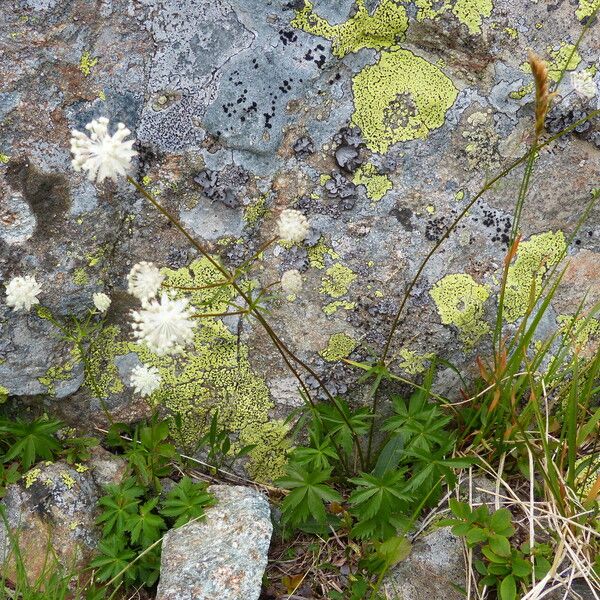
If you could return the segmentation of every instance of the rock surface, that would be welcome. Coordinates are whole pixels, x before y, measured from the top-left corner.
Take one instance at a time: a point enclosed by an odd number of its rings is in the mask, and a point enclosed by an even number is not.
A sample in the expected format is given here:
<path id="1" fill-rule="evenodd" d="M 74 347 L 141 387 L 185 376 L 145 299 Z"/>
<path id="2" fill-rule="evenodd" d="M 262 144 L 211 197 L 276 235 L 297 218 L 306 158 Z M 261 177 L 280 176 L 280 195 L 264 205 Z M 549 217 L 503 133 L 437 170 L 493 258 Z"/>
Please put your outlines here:
<path id="1" fill-rule="evenodd" d="M 311 236 L 302 246 L 268 248 L 251 277 L 268 285 L 292 268 L 302 271 L 303 290 L 293 298 L 281 294 L 269 304 L 271 324 L 285 342 L 318 372 L 333 394 L 354 394 L 359 374 L 339 360 L 346 355 L 361 361 L 383 347 L 402 294 L 426 254 L 487 179 L 525 151 L 532 131 L 532 80 L 524 61 L 530 47 L 549 61 L 553 87 L 566 66 L 547 125 L 555 133 L 597 107 L 599 39 L 593 27 L 567 63 L 590 12 L 590 0 L 526 2 L 519 0 L 378 0 L 270 0 L 100 0 L 3 0 L 0 25 L 3 82 L 0 100 L 0 284 L 17 275 L 34 274 L 44 287 L 39 300 L 58 318 L 87 315 L 93 292 L 106 291 L 113 301 L 90 373 L 100 381 L 94 393 L 69 345 L 58 338 L 47 319 L 11 312 L 0 298 L 0 390 L 21 397 L 43 394 L 47 409 L 78 425 L 103 421 L 97 389 L 119 420 L 141 418 L 155 402 L 182 415 L 186 441 L 193 447 L 210 410 L 217 407 L 224 427 L 238 434 L 242 445 L 256 444 L 247 464 L 251 476 L 267 479 L 280 473 L 286 450 L 284 418 L 299 405 L 298 386 L 262 329 L 247 320 L 209 321 L 182 359 L 157 360 L 132 343 L 128 313 L 136 305 L 126 293 L 126 275 L 135 261 L 150 260 L 170 269 L 171 278 L 200 286 L 216 278 L 172 226 L 125 183 L 97 187 L 70 169 L 69 132 L 101 114 L 126 123 L 138 141 L 134 172 L 187 227 L 229 266 L 239 265 L 273 234 L 278 213 L 286 207 L 299 208 L 311 221 Z M 518 168 L 481 198 L 424 271 L 392 344 L 393 366 L 406 375 L 419 376 L 434 352 L 468 373 L 489 344 L 503 259 L 522 170 Z M 523 213 L 522 260 L 511 281 L 507 333 L 527 305 L 529 291 L 564 248 L 600 175 L 598 121 L 586 124 L 541 151 Z M 591 283 L 590 303 L 597 301 L 596 265 L 600 254 L 600 208 L 596 207 L 568 250 L 572 262 L 562 290 L 541 326 L 549 334 L 571 316 Z M 139 361 L 153 362 L 173 387 L 145 401 L 132 395 L 128 374 Z M 442 391 L 457 392 L 450 370 L 440 373 Z M 317 380 L 308 377 L 307 384 L 318 396 Z"/>
<path id="2" fill-rule="evenodd" d="M 260 494 L 249 487 L 216 485 L 208 488 L 217 498 L 217 504 L 207 510 L 206 521 L 191 523 L 169 532 L 163 541 L 160 577 L 156 600 L 259 600 L 262 576 L 267 564 L 267 556 L 272 530 L 268 501 Z"/>
<path id="3" fill-rule="evenodd" d="M 29 579 L 34 581 L 56 561 L 68 571 L 77 572 L 80 567 L 85 566 L 98 542 L 99 534 L 94 522 L 98 514 L 97 502 L 102 493 L 101 486 L 120 481 L 124 471 L 124 461 L 101 449 L 95 448 L 91 459 L 84 464 L 72 466 L 64 462 L 40 463 L 27 472 L 19 483 L 8 486 L 5 496 L 1 503 L 5 509 L 10 532 L 18 541 L 23 563 Z M 5 573 L 10 581 L 14 576 L 14 554 L 5 525 L 0 520 L 0 572 Z"/>
<path id="4" fill-rule="evenodd" d="M 414 543 L 411 553 L 408 558 L 400 563 L 390 571 L 385 580 L 382 589 L 390 600 L 464 600 L 464 595 L 458 588 L 465 589 L 465 579 L 466 573 L 462 541 L 452 534 L 449 527 L 443 527 L 435 530 Z"/>

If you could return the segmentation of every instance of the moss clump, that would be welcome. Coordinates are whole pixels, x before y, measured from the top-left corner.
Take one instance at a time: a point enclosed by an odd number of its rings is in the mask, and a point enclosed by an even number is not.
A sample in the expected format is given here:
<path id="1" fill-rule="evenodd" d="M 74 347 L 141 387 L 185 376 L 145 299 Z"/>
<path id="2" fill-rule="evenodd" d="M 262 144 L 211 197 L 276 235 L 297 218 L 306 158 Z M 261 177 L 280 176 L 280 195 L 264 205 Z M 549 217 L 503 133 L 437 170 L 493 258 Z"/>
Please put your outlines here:
<path id="1" fill-rule="evenodd" d="M 391 181 L 387 175 L 379 174 L 375 166 L 371 162 L 360 166 L 354 174 L 353 181 L 354 185 L 364 185 L 366 189 L 367 195 L 374 202 L 381 200 L 385 195 L 393 186 Z"/>
<path id="2" fill-rule="evenodd" d="M 333 298 L 339 298 L 345 295 L 354 281 L 356 280 L 357 276 L 351 269 L 339 263 L 337 263 L 327 269 L 321 283 L 320 292 L 328 295 Z"/>
<path id="3" fill-rule="evenodd" d="M 458 93 L 451 80 L 436 66 L 407 50 L 398 50 L 383 52 L 377 64 L 366 67 L 353 78 L 354 112 L 352 119 L 353 124 L 361 129 L 366 145 L 375 152 L 385 153 L 391 145 L 399 142 L 425 137 L 433 129 L 439 128 L 444 122 L 447 110 L 453 105 Z"/>
<path id="4" fill-rule="evenodd" d="M 446 325 L 453 325 L 458 329 L 461 340 L 469 347 L 473 346 L 479 339 L 490 331 L 490 327 L 483 319 L 484 305 L 490 294 L 488 289 L 484 286 L 476 283 L 469 274 L 449 274 L 435 284 L 430 293 L 435 303 L 442 323 Z"/>
<path id="5" fill-rule="evenodd" d="M 353 352 L 358 345 L 358 342 L 350 336 L 342 332 L 331 335 L 329 339 L 327 346 L 322 350 L 319 353 L 325 360 L 331 362 L 340 360 L 346 357 Z"/>
<path id="6" fill-rule="evenodd" d="M 515 260 L 508 270 L 503 312 L 506 322 L 513 323 L 527 312 L 533 287 L 536 294 L 540 291 L 543 277 L 547 270 L 557 264 L 566 251 L 566 242 L 562 231 L 550 232 L 532 236 L 528 241 L 520 243 Z"/>
<path id="7" fill-rule="evenodd" d="M 371 48 L 379 50 L 392 46 L 402 39 L 408 26 L 408 20 L 405 8 L 396 0 L 381 0 L 371 16 L 365 5 L 365 0 L 356 0 L 357 9 L 356 14 L 340 25 L 332 25 L 325 19 L 314 13 L 312 1 L 305 0 L 304 7 L 296 12 L 296 16 L 291 22 L 292 26 L 332 41 L 332 53 L 340 59 L 349 53 L 355 52 L 363 48 Z"/>

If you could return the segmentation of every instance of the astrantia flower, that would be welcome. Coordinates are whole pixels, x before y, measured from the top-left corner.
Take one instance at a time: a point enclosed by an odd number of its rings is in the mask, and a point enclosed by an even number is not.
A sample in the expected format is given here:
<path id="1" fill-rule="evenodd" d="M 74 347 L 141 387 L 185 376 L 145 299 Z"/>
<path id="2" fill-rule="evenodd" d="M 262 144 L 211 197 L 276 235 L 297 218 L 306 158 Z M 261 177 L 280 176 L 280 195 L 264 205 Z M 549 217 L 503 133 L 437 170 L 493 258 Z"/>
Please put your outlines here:
<path id="1" fill-rule="evenodd" d="M 154 297 L 161 286 L 165 276 L 160 273 L 159 269 L 150 262 L 143 261 L 134 265 L 127 278 L 128 280 L 128 292 L 140 300 L 144 301 Z"/>
<path id="2" fill-rule="evenodd" d="M 295 243 L 302 242 L 308 235 L 310 227 L 307 219 L 300 211 L 292 209 L 284 209 L 281 214 L 278 222 L 279 236 L 282 240 Z"/>
<path id="3" fill-rule="evenodd" d="M 585 71 L 577 73 L 571 73 L 571 82 L 576 93 L 585 98 L 593 98 L 596 94 L 596 87 L 591 74 L 588 72 Z"/>
<path id="4" fill-rule="evenodd" d="M 119 177 L 126 175 L 132 158 L 137 153 L 131 148 L 135 140 L 124 140 L 131 133 L 123 123 L 119 123 L 116 132 L 111 136 L 108 132 L 109 119 L 102 117 L 97 120 L 93 120 L 85 126 L 90 133 L 89 137 L 84 133 L 72 129 L 71 146 L 71 151 L 73 155 L 72 166 L 77 171 L 86 171 L 91 181 L 97 180 L 100 184 L 106 177 L 115 180 Z"/>
<path id="5" fill-rule="evenodd" d="M 161 377 L 157 368 L 145 364 L 143 365 L 138 365 L 132 369 L 130 381 L 135 393 L 139 393 L 143 397 L 149 396 L 160 387 L 161 381 Z"/>
<path id="6" fill-rule="evenodd" d="M 39 303 L 37 296 L 41 291 L 41 286 L 36 282 L 35 277 L 31 276 L 19 277 L 21 276 L 12 279 L 6 286 L 6 302 L 8 306 L 13 308 L 14 312 L 22 310 L 29 311 L 32 306 Z"/>
<path id="7" fill-rule="evenodd" d="M 93 302 L 98 311 L 102 313 L 106 312 L 110 306 L 111 300 L 106 294 L 102 293 L 94 293 L 92 299 L 93 297 Z"/>
<path id="8" fill-rule="evenodd" d="M 140 311 L 133 311 L 132 315 L 135 322 L 132 326 L 134 330 L 134 336 L 140 341 L 146 344 L 150 350 L 159 355 L 172 354 L 180 352 L 184 346 L 190 343 L 193 338 L 193 330 L 195 323 L 191 318 L 193 310 L 188 307 L 188 301 L 184 299 L 171 300 L 164 292 L 160 300 L 151 300 L 145 303 Z"/>
<path id="9" fill-rule="evenodd" d="M 281 279 L 281 284 L 283 291 L 289 294 L 296 294 L 300 292 L 302 288 L 302 279 L 299 271 L 294 269 L 295 270 L 289 270 L 284 272 Z"/>

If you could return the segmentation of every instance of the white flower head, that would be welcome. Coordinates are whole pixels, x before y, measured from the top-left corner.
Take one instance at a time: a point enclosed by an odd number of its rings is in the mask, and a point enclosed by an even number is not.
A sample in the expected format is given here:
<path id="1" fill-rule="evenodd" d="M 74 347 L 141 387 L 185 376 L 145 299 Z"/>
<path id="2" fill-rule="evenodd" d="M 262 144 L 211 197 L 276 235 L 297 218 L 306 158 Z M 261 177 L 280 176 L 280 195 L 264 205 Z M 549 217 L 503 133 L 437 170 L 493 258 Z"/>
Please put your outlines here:
<path id="1" fill-rule="evenodd" d="M 31 276 L 23 277 L 19 276 L 12 279 L 6 286 L 6 302 L 8 306 L 13 308 L 14 312 L 22 310 L 29 311 L 32 306 L 39 303 L 37 296 L 42 290 L 41 285 L 37 283 L 35 277 Z"/>
<path id="2" fill-rule="evenodd" d="M 279 237 L 285 241 L 297 243 L 302 242 L 308 235 L 310 227 L 307 219 L 300 211 L 293 209 L 284 209 L 280 215 L 278 223 Z"/>
<path id="3" fill-rule="evenodd" d="M 591 74 L 585 71 L 579 72 L 580 73 L 575 72 L 571 74 L 571 83 L 576 93 L 581 96 L 588 99 L 593 98 L 596 94 L 596 87 Z"/>
<path id="4" fill-rule="evenodd" d="M 162 379 L 157 368 L 146 364 L 134 367 L 131 372 L 130 384 L 134 387 L 134 392 L 139 394 L 143 397 L 149 396 L 160 387 Z"/>
<path id="5" fill-rule="evenodd" d="M 127 277 L 128 281 L 128 292 L 143 302 L 155 297 L 165 277 L 161 274 L 159 269 L 152 263 L 143 261 L 134 265 Z"/>
<path id="6" fill-rule="evenodd" d="M 89 136 L 77 130 L 72 130 L 71 145 L 71 151 L 73 155 L 72 166 L 77 171 L 86 171 L 90 180 L 100 183 L 107 178 L 115 180 L 120 177 L 125 176 L 130 166 L 131 160 L 137 153 L 132 148 L 134 140 L 125 140 L 131 133 L 122 122 L 117 125 L 117 131 L 111 136 L 108 131 L 109 119 L 102 117 L 97 120 L 95 119 L 86 125 L 86 129 L 90 132 Z"/>
<path id="7" fill-rule="evenodd" d="M 109 308 L 111 303 L 111 299 L 104 293 L 94 293 L 92 299 L 93 297 L 93 302 L 95 306 L 100 313 L 105 313 Z"/>
<path id="8" fill-rule="evenodd" d="M 192 318 L 193 310 L 189 308 L 187 299 L 170 299 L 164 292 L 159 300 L 151 300 L 144 303 L 140 311 L 132 311 L 134 335 L 139 341 L 145 343 L 151 351 L 159 355 L 175 354 L 181 352 L 184 346 L 192 342 L 195 323 Z"/>
<path id="9" fill-rule="evenodd" d="M 302 279 L 301 275 L 298 270 L 293 269 L 284 272 L 281 279 L 281 286 L 284 292 L 288 294 L 296 294 L 300 292 L 302 288 Z"/>

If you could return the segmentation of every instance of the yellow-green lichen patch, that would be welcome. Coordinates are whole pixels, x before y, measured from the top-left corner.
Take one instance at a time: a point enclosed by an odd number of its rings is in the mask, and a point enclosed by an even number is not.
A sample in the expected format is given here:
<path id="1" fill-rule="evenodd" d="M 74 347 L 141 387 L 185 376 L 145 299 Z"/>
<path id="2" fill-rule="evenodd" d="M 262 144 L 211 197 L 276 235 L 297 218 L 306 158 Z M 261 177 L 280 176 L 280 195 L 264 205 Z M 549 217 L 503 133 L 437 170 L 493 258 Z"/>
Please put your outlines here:
<path id="1" fill-rule="evenodd" d="M 600 320 L 592 317 L 586 318 L 580 315 L 575 322 L 575 316 L 569 315 L 561 315 L 557 317 L 557 321 L 563 334 L 568 335 L 570 347 L 573 352 L 579 355 L 586 356 L 592 355 L 598 348 L 598 344 L 600 341 Z"/>
<path id="2" fill-rule="evenodd" d="M 442 2 L 431 0 L 415 0 L 415 4 L 417 8 L 417 20 L 422 21 L 427 19 L 434 20 L 449 11 L 463 24 L 467 26 L 469 32 L 473 35 L 481 33 L 481 26 L 484 18 L 490 17 L 493 8 L 493 4 L 492 0 L 447 0 Z"/>
<path id="3" fill-rule="evenodd" d="M 358 342 L 353 338 L 345 333 L 341 332 L 332 335 L 329 339 L 326 347 L 318 353 L 328 362 L 338 361 L 345 358 L 353 352 L 358 345 Z"/>
<path id="4" fill-rule="evenodd" d="M 80 59 L 79 65 L 79 69 L 85 77 L 89 76 L 91 73 L 91 69 L 98 64 L 98 58 L 92 58 L 89 51 L 84 51 Z"/>
<path id="5" fill-rule="evenodd" d="M 582 60 L 580 55 L 573 44 L 568 44 L 563 42 L 556 51 L 552 47 L 548 48 L 548 52 L 553 59 L 548 63 L 548 78 L 557 83 L 564 71 L 572 71 L 576 69 Z M 514 99 L 520 99 L 528 94 L 533 92 L 535 83 L 531 82 L 517 90 L 512 92 L 508 95 Z M 528 62 L 524 62 L 521 66 L 522 70 L 527 73 L 531 73 L 531 67 Z"/>
<path id="6" fill-rule="evenodd" d="M 41 473 L 41 469 L 36 467 L 30 470 L 23 475 L 24 483 L 26 489 L 30 488 L 36 481 L 37 483 L 38 478 Z"/>
<path id="7" fill-rule="evenodd" d="M 353 183 L 356 185 L 365 185 L 367 196 L 374 202 L 381 200 L 385 195 L 394 186 L 387 175 L 379 174 L 374 164 L 366 163 L 357 169 L 353 177 Z"/>
<path id="8" fill-rule="evenodd" d="M 329 248 L 321 238 L 314 246 L 308 248 L 307 253 L 310 266 L 321 270 L 325 268 L 325 258 L 328 256 L 335 261 L 339 256 L 333 249 Z"/>
<path id="9" fill-rule="evenodd" d="M 323 311 L 327 316 L 331 316 L 331 315 L 336 313 L 340 309 L 351 310 L 355 308 L 356 304 L 355 302 L 346 301 L 342 300 L 337 300 L 327 304 L 323 307 Z"/>
<path id="10" fill-rule="evenodd" d="M 447 110 L 453 105 L 458 93 L 451 80 L 436 66 L 407 50 L 399 49 L 383 53 L 376 64 L 366 67 L 353 77 L 354 112 L 352 119 L 353 124 L 361 129 L 366 145 L 375 152 L 385 153 L 391 145 L 399 142 L 425 137 L 430 131 L 443 125 Z"/>
<path id="11" fill-rule="evenodd" d="M 0 164 L 7 164 L 10 160 L 10 156 L 6 155 L 7 154 L 0 153 Z"/>
<path id="12" fill-rule="evenodd" d="M 482 19 L 490 16 L 493 8 L 492 0 L 456 0 L 452 9 L 453 14 L 459 19 L 459 21 L 467 26 L 471 34 L 476 34 L 481 32 Z"/>
<path id="13" fill-rule="evenodd" d="M 0 404 L 1 404 L 5 403 L 8 398 L 9 390 L 4 386 L 0 385 Z"/>
<path id="14" fill-rule="evenodd" d="M 76 352 L 72 352 L 73 360 L 67 360 L 64 364 L 52 366 L 48 368 L 43 376 L 38 377 L 38 381 L 47 388 L 47 394 L 55 398 L 56 394 L 56 383 L 60 381 L 69 381 L 72 377 L 73 369 L 77 361 L 78 354 Z"/>
<path id="15" fill-rule="evenodd" d="M 566 250 L 566 242 L 562 231 L 550 232 L 534 235 L 527 241 L 520 243 L 515 260 L 508 270 L 503 310 L 504 318 L 510 323 L 514 322 L 527 312 L 533 287 L 536 294 L 540 291 L 543 277 L 547 270 L 556 264 L 564 254 Z"/>
<path id="16" fill-rule="evenodd" d="M 73 277 L 73 281 L 76 285 L 81 286 L 86 286 L 89 282 L 89 276 L 84 268 L 77 268 L 74 272 Z"/>
<path id="17" fill-rule="evenodd" d="M 281 470 L 289 445 L 284 436 L 288 426 L 276 421 L 270 421 L 269 413 L 274 408 L 266 383 L 254 373 L 249 362 L 248 349 L 220 320 L 212 318 L 199 319 L 195 332 L 193 345 L 183 355 L 158 357 L 137 344 L 129 344 L 129 349 L 137 352 L 142 362 L 157 367 L 162 378 L 161 387 L 152 395 L 152 402 L 163 405 L 181 417 L 181 427 L 173 432 L 179 443 L 188 448 L 194 448 L 200 438 L 204 434 L 213 414 L 218 411 L 220 426 L 225 430 L 232 432 L 235 447 L 258 444 L 250 453 L 247 468 L 251 476 L 266 480 L 276 476 Z M 167 284 L 187 287 L 205 285 L 221 280 L 223 275 L 206 259 L 200 259 L 181 269 L 175 270 L 164 269 Z M 236 296 L 231 286 L 217 289 L 196 291 L 191 294 L 192 303 L 202 312 L 221 312 L 227 308 L 227 302 Z"/>
<path id="18" fill-rule="evenodd" d="M 67 472 L 63 471 L 60 475 L 63 482 L 68 489 L 72 489 L 75 484 L 76 483 L 74 478 Z"/>
<path id="19" fill-rule="evenodd" d="M 93 396 L 105 399 L 111 394 L 121 392 L 124 387 L 119 375 L 115 360 L 116 356 L 127 354 L 127 344 L 119 340 L 120 330 L 119 326 L 111 325 L 103 329 L 94 340 L 91 349 L 88 353 L 84 383 Z"/>
<path id="20" fill-rule="evenodd" d="M 576 15 L 579 20 L 583 20 L 583 19 L 592 15 L 594 11 L 600 7 L 600 0 L 579 0 L 579 5 L 576 11 Z"/>
<path id="21" fill-rule="evenodd" d="M 304 7 L 296 12 L 296 17 L 291 21 L 292 26 L 303 30 L 309 33 L 332 41 L 332 51 L 334 55 L 341 58 L 350 53 L 355 52 L 363 48 L 371 48 L 380 50 L 394 45 L 403 38 L 404 33 L 408 27 L 408 20 L 405 8 L 396 0 L 381 0 L 371 16 L 365 5 L 365 0 L 356 0 L 357 9 L 356 14 L 343 23 L 336 25 L 332 25 L 325 19 L 314 12 L 312 2 L 305 0 Z"/>
<path id="22" fill-rule="evenodd" d="M 356 280 L 357 276 L 351 269 L 340 263 L 336 263 L 326 270 L 321 283 L 321 292 L 328 295 L 333 298 L 339 298 L 345 295 L 354 281 Z"/>
<path id="23" fill-rule="evenodd" d="M 430 294 L 435 303 L 442 323 L 446 325 L 453 325 L 458 329 L 460 338 L 468 347 L 473 346 L 479 339 L 490 331 L 490 326 L 483 320 L 484 304 L 490 296 L 488 288 L 479 284 L 468 274 L 450 274 L 438 281 L 431 290 Z"/>
<path id="24" fill-rule="evenodd" d="M 430 361 L 435 357 L 434 353 L 419 354 L 415 351 L 410 350 L 406 348 L 403 348 L 398 352 L 401 359 L 399 366 L 402 370 L 411 375 L 417 375 L 424 372 L 427 368 L 426 363 Z"/>
<path id="25" fill-rule="evenodd" d="M 244 210 L 243 218 L 247 225 L 251 227 L 255 226 L 255 225 L 269 214 L 269 210 L 266 201 L 267 199 L 265 194 L 255 201 L 247 206 Z"/>

